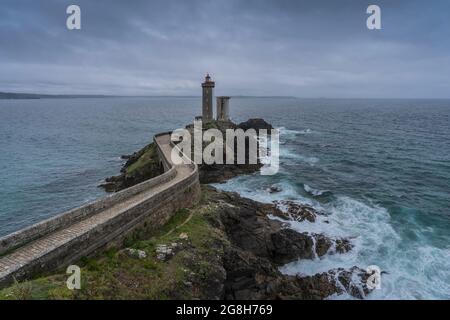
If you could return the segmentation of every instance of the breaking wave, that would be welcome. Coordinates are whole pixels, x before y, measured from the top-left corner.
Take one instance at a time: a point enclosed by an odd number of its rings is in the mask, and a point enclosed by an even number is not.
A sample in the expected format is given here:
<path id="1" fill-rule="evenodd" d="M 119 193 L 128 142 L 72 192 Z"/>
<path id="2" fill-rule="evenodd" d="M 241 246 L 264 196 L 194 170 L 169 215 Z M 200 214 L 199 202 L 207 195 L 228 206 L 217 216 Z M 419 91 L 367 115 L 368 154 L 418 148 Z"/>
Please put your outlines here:
<path id="1" fill-rule="evenodd" d="M 304 190 L 311 195 L 315 197 L 318 197 L 326 195 L 330 195 L 332 193 L 328 190 L 321 190 L 315 189 L 306 184 L 304 184 Z"/>
<path id="2" fill-rule="evenodd" d="M 327 215 L 319 215 L 314 223 L 306 221 L 301 222 L 293 221 L 288 222 L 289 227 L 300 232 L 321 233 L 331 238 L 348 238 L 354 247 L 346 254 L 329 254 L 313 260 L 294 261 L 280 268 L 283 273 L 293 275 L 297 274 L 310 275 L 338 268 L 349 268 L 356 266 L 364 269 L 374 264 L 384 271 L 381 281 L 381 289 L 373 291 L 366 299 L 450 299 L 450 249 L 449 245 L 435 246 L 428 236 L 433 232 L 431 225 L 425 228 L 418 223 L 405 226 L 398 222 L 397 218 L 392 216 L 391 208 L 369 198 L 358 198 L 357 196 L 341 194 L 332 187 L 322 190 L 305 183 L 298 183 L 302 178 L 302 172 L 289 171 L 296 166 L 281 171 L 277 176 L 262 176 L 258 174 L 234 178 L 223 184 L 214 185 L 219 189 L 236 192 L 244 196 L 260 202 L 269 203 L 279 200 L 289 200 L 309 205 Z M 305 156 L 295 151 L 295 146 L 288 143 L 280 150 L 281 166 L 301 163 L 322 166 L 318 158 Z M 294 139 L 302 132 L 280 128 L 285 140 Z M 353 299 L 346 294 L 328 297 L 332 299 Z M 408 221 L 414 221 L 414 216 L 407 216 Z M 318 171 L 323 175 L 330 171 Z M 338 174 L 348 175 L 344 170 Z M 327 181 L 326 177 L 320 176 L 323 181 Z"/>

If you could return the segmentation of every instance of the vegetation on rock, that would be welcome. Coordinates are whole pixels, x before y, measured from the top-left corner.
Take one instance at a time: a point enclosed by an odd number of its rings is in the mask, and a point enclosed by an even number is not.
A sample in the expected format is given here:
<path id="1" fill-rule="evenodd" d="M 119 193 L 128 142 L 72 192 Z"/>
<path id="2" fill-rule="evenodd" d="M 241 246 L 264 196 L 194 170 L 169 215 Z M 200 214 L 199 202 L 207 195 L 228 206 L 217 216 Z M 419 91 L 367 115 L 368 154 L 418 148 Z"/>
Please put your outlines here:
<path id="1" fill-rule="evenodd" d="M 204 185 L 201 200 L 194 208 L 180 210 L 162 229 L 150 234 L 138 230 L 126 240 L 121 248 L 110 249 L 94 257 L 83 258 L 78 263 L 82 270 L 82 289 L 71 291 L 66 287 L 67 276 L 64 271 L 23 283 L 19 283 L 0 291 L 0 299 L 224 299 L 322 299 L 332 294 L 342 293 L 344 288 L 356 297 L 362 297 L 370 291 L 365 286 L 359 287 L 353 281 L 357 276 L 363 283 L 367 276 L 364 271 L 357 268 L 350 270 L 331 270 L 327 273 L 306 277 L 294 277 L 281 274 L 277 267 L 288 262 L 324 254 L 323 250 L 314 246 L 312 238 L 317 235 L 300 234 L 284 228 L 283 223 L 269 219 L 267 215 L 279 210 L 276 205 L 262 204 L 239 196 L 233 193 L 220 192 Z M 161 246 L 170 247 L 172 253 L 162 257 L 158 250 Z M 333 240 L 321 235 L 328 247 Z M 129 252 L 145 252 L 140 257 Z M 343 252 L 352 248 L 344 247 Z"/>
<path id="2" fill-rule="evenodd" d="M 103 188 L 108 192 L 116 192 L 127 188 L 152 178 L 157 176 L 164 172 L 160 165 L 160 160 L 154 143 L 151 143 L 131 156 L 122 156 L 122 158 L 127 159 L 127 161 L 121 170 L 121 175 L 111 177 L 106 179 L 104 184 L 99 186 Z"/>

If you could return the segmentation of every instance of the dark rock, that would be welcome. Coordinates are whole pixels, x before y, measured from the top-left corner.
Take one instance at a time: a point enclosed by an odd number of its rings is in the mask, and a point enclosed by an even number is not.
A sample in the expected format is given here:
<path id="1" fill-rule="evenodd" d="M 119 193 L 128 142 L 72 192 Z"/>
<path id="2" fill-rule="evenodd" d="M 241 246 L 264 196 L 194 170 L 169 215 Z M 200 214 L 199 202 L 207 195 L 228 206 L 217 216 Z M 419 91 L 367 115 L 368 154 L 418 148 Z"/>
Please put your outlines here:
<path id="1" fill-rule="evenodd" d="M 291 229 L 282 229 L 277 232 L 272 233 L 273 250 L 271 258 L 278 265 L 282 265 L 290 262 L 295 260 L 299 258 L 304 259 L 313 259 L 315 255 L 314 250 L 314 242 L 313 238 L 306 233 L 298 233 Z"/>
<path id="2" fill-rule="evenodd" d="M 272 194 L 273 193 L 277 193 L 282 191 L 282 188 L 278 186 L 272 185 L 274 186 L 270 186 L 267 190 L 268 192 Z"/>
<path id="3" fill-rule="evenodd" d="M 344 253 L 349 251 L 354 247 L 348 239 L 336 239 L 335 242 L 336 253 Z"/>
<path id="4" fill-rule="evenodd" d="M 227 243 L 224 247 L 223 264 L 226 274 L 224 293 L 224 299 L 323 299 L 332 295 L 347 292 L 357 298 L 363 297 L 368 288 L 362 290 L 363 294 L 357 288 L 363 288 L 363 283 L 367 276 L 361 269 L 338 269 L 311 276 L 291 276 L 281 274 L 277 267 L 299 259 L 311 259 L 322 256 L 328 253 L 338 253 L 345 252 L 351 249 L 351 243 L 346 239 L 332 239 L 320 234 L 299 233 L 291 229 L 285 228 L 283 223 L 269 219 L 267 215 L 279 215 L 283 213 L 275 204 L 264 204 L 248 199 L 240 197 L 237 193 L 218 192 L 210 188 L 209 202 L 218 204 L 219 219 L 212 219 L 213 226 L 223 230 Z"/>
<path id="5" fill-rule="evenodd" d="M 288 220 L 292 220 L 302 222 L 306 220 L 310 222 L 315 222 L 317 215 L 321 215 L 322 213 L 317 212 L 315 209 L 309 206 L 297 203 L 293 201 L 287 200 L 281 201 L 275 201 L 275 203 L 282 213 L 279 217 Z"/>
<path id="6" fill-rule="evenodd" d="M 337 253 L 343 253 L 351 250 L 352 246 L 349 240 L 345 239 L 332 239 L 320 234 L 299 233 L 291 229 L 285 228 L 285 225 L 279 221 L 269 219 L 267 215 L 282 216 L 285 214 L 275 205 L 271 204 L 264 204 L 242 197 L 235 193 L 220 193 L 221 201 L 232 205 L 230 206 L 223 206 L 219 209 L 221 222 L 232 244 L 236 245 L 242 249 L 250 252 L 256 256 L 268 259 L 278 266 L 299 259 L 311 259 L 325 255 L 334 248 Z"/>
<path id="7" fill-rule="evenodd" d="M 254 173 L 258 171 L 262 166 L 262 164 L 239 164 L 224 165 L 214 164 L 210 165 L 202 164 L 199 167 L 199 179 L 202 184 L 219 183 L 224 182 L 234 177 L 241 175 L 245 175 Z"/>
<path id="8" fill-rule="evenodd" d="M 318 257 L 324 256 L 328 252 L 331 247 L 333 243 L 333 241 L 323 235 L 319 234 L 314 234 L 313 236 L 315 240 L 315 251 Z"/>
<path id="9" fill-rule="evenodd" d="M 104 183 L 99 185 L 98 187 L 102 188 L 107 192 L 115 192 L 117 187 L 116 183 L 110 182 L 106 182 Z"/>
<path id="10" fill-rule="evenodd" d="M 107 178 L 103 184 L 99 185 L 99 187 L 103 188 L 108 192 L 116 192 L 130 187 L 157 176 L 163 173 L 163 168 L 161 167 L 159 157 L 156 151 L 156 146 L 152 143 L 133 154 L 128 156 L 122 156 L 123 159 L 126 158 L 128 159 L 120 171 L 122 171 L 120 175 Z"/>
<path id="11" fill-rule="evenodd" d="M 331 276 L 337 280 L 344 288 L 346 292 L 352 296 L 357 298 L 362 299 L 370 293 L 374 289 L 370 289 L 367 285 L 367 281 L 370 275 L 365 271 L 355 266 L 350 269 L 345 269 L 341 268 L 332 270 L 328 272 Z M 353 280 L 355 279 L 359 280 L 356 282 Z"/>
<path id="12" fill-rule="evenodd" d="M 268 123 L 263 119 L 259 118 L 253 118 L 239 124 L 237 127 L 244 130 L 252 129 L 259 130 L 264 129 L 268 130 L 268 134 L 270 134 L 270 130 L 274 129 L 272 125 Z"/>
<path id="13" fill-rule="evenodd" d="M 267 259 L 256 257 L 247 252 L 243 252 L 233 248 L 225 253 L 224 265 L 227 272 L 227 276 L 225 288 L 225 298 L 230 300 L 237 299 L 253 300 L 258 299 L 304 299 L 313 300 L 324 299 L 335 294 L 339 295 L 346 292 L 356 298 L 363 299 L 370 291 L 366 284 L 368 276 L 364 271 L 356 267 L 351 268 L 350 270 L 340 269 L 334 269 L 323 273 L 310 276 L 291 276 L 281 274 Z"/>

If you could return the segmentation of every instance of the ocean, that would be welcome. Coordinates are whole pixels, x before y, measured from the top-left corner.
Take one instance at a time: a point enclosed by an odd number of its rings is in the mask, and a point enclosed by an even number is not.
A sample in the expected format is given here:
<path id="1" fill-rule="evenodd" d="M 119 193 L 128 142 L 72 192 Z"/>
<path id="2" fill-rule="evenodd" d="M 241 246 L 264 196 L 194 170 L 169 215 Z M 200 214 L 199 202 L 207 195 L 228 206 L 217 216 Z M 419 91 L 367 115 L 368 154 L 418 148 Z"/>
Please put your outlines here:
<path id="1" fill-rule="evenodd" d="M 215 186 L 223 190 L 236 191 L 247 197 L 264 202 L 288 199 L 311 205 L 329 215 L 318 219 L 317 223 L 291 223 L 291 227 L 300 231 L 323 233 L 329 236 L 350 238 L 355 247 L 348 254 L 328 255 L 320 259 L 296 261 L 282 267 L 281 271 L 288 274 L 312 274 L 340 267 L 377 265 L 387 273 L 382 276 L 381 288 L 369 295 L 367 299 L 450 299 L 450 100 L 312 99 L 280 98 L 231 98 L 230 113 L 235 123 L 260 116 L 280 129 L 280 172 L 274 176 L 251 175 L 238 177 Z M 200 98 L 94 98 L 22 100 L 0 100 L 0 237 L 105 195 L 97 186 L 108 176 L 118 174 L 123 162 L 120 155 L 133 153 L 151 141 L 154 134 L 182 127 L 200 113 Z M 272 194 L 265 190 L 274 184 L 282 188 L 281 192 Z M 351 298 L 345 295 L 336 298 Z"/>

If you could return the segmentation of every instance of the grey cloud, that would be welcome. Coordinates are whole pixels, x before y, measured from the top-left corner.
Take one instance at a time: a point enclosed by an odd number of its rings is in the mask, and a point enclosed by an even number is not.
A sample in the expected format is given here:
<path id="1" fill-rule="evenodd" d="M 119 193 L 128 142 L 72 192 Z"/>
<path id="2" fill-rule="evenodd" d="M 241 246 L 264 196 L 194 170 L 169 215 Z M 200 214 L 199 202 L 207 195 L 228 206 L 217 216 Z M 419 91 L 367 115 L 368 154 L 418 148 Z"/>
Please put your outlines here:
<path id="1" fill-rule="evenodd" d="M 447 97 L 450 83 L 450 29 L 447 16 L 450 6 L 447 1 L 434 1 L 432 5 L 426 1 L 374 1 L 382 7 L 383 31 L 370 31 L 365 28 L 366 9 L 370 2 L 356 0 L 328 1 L 246 0 L 135 1 L 89 0 L 67 1 L 59 0 L 2 0 L 0 15 L 0 91 L 17 91 L 57 93 L 147 94 L 198 94 L 200 81 L 205 72 L 211 72 L 218 82 L 218 93 L 258 95 L 289 95 L 311 97 Z M 68 31 L 65 27 L 65 8 L 72 3 L 79 4 L 82 9 L 82 31 Z"/>

